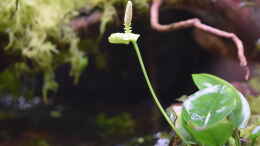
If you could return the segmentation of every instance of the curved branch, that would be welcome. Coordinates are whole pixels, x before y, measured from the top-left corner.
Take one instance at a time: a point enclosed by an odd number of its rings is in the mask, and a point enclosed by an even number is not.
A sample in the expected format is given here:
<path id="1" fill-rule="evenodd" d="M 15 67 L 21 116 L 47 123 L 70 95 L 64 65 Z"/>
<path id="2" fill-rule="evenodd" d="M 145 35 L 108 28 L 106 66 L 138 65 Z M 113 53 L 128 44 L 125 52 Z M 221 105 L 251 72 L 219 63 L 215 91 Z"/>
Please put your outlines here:
<path id="1" fill-rule="evenodd" d="M 96 11 L 91 14 L 91 15 L 83 17 L 77 18 L 73 20 L 72 21 L 70 24 L 74 31 L 78 31 L 77 32 L 92 25 L 97 23 L 100 22 L 102 15 L 103 14 L 99 11 Z"/>
<path id="2" fill-rule="evenodd" d="M 165 25 L 160 24 L 159 21 L 159 9 L 162 2 L 162 0 L 153 0 L 153 2 L 150 10 L 151 20 L 150 18 L 151 26 L 152 28 L 158 31 L 163 32 L 170 31 L 187 28 L 190 27 L 194 27 L 202 30 L 209 33 L 222 37 L 230 39 L 234 42 L 235 46 L 236 44 L 238 58 L 240 62 L 240 66 L 244 68 L 246 73 L 245 76 L 245 78 L 247 81 L 250 75 L 250 71 L 247 65 L 247 60 L 245 56 L 243 43 L 242 42 L 234 33 L 231 33 L 221 30 L 215 28 L 202 23 L 201 22 L 198 18 L 195 18 L 182 21 Z"/>

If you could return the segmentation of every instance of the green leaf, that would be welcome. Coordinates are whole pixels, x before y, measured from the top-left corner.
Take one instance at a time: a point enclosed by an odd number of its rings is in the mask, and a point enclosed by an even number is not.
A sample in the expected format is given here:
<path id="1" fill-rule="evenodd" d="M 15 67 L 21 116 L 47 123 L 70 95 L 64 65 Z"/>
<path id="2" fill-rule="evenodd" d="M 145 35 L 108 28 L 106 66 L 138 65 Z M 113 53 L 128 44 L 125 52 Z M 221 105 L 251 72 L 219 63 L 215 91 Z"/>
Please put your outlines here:
<path id="1" fill-rule="evenodd" d="M 232 120 L 236 127 L 239 128 L 246 128 L 247 125 L 250 118 L 251 113 L 249 104 L 244 96 L 239 92 L 239 98 L 238 105 L 236 109 L 234 111 L 230 116 L 230 120 Z"/>
<path id="2" fill-rule="evenodd" d="M 229 139 L 232 135 L 233 131 L 234 128 L 232 123 L 226 120 L 223 120 L 215 124 L 205 128 L 197 127 L 195 126 L 194 128 L 192 124 L 186 123 L 190 126 L 186 126 L 188 130 L 193 136 L 197 141 L 203 145 L 208 146 L 223 146 Z"/>
<path id="3" fill-rule="evenodd" d="M 211 86 L 213 87 L 206 88 L 198 91 L 192 95 L 184 102 L 183 106 L 185 110 L 184 115 L 183 115 L 186 120 L 184 121 L 193 121 L 191 122 L 195 124 L 194 125 L 202 127 L 207 126 L 214 124 L 219 121 L 222 120 L 230 114 L 235 109 L 236 105 L 236 98 L 227 94 L 228 90 L 225 86 Z"/>
<path id="4" fill-rule="evenodd" d="M 199 89 L 202 89 L 210 87 L 215 85 L 219 85 L 226 86 L 232 89 L 235 94 L 239 94 L 236 92 L 240 92 L 234 88 L 231 84 L 224 80 L 220 78 L 213 75 L 207 74 L 193 74 L 192 77 L 195 84 Z"/>
<path id="5" fill-rule="evenodd" d="M 193 74 L 192 76 L 193 80 L 198 88 L 201 89 L 208 88 L 206 87 L 211 87 L 217 85 L 225 86 L 227 89 L 226 88 L 226 93 L 229 97 L 231 96 L 236 97 L 236 100 L 237 104 L 236 108 L 232 114 L 230 116 L 231 121 L 234 123 L 235 127 L 241 128 L 245 128 L 248 122 L 250 115 L 250 108 L 248 103 L 245 97 L 234 87 L 226 81 L 222 79 L 212 75 L 208 74 Z"/>
<path id="6" fill-rule="evenodd" d="M 225 143 L 232 134 L 234 128 L 232 122 L 227 121 L 226 118 L 233 112 L 237 105 L 236 97 L 229 94 L 230 89 L 225 86 L 216 85 L 214 86 L 210 86 L 207 88 L 198 91 L 192 95 L 184 102 L 183 106 L 182 115 L 183 125 L 192 135 L 197 141 L 208 146 L 218 146 Z"/>

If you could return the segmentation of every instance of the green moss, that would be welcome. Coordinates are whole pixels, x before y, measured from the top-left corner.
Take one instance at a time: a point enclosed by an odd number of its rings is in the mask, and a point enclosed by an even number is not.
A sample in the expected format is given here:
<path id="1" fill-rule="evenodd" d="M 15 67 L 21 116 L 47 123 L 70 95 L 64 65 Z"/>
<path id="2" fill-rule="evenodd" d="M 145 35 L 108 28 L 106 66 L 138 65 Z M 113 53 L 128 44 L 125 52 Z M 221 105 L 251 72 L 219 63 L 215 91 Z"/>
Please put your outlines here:
<path id="1" fill-rule="evenodd" d="M 115 136 L 115 135 L 119 136 L 133 134 L 134 132 L 135 126 L 135 122 L 132 118 L 128 113 L 122 113 L 116 116 L 109 116 L 104 113 L 100 113 L 96 118 L 96 123 L 100 131 L 101 134 L 102 132 L 101 136 L 107 137 L 108 136 Z"/>
<path id="2" fill-rule="evenodd" d="M 88 44 L 88 47 L 84 46 L 83 47 L 79 46 L 80 39 L 75 32 L 71 29 L 70 24 L 71 20 L 78 14 L 78 10 L 83 7 L 90 9 L 97 7 L 101 9 L 104 12 L 101 20 L 100 31 L 100 37 L 105 32 L 107 24 L 108 24 L 117 16 L 117 12 L 115 6 L 123 5 L 128 1 L 126 0 L 76 0 L 0 0 L 0 33 L 1 37 L 0 44 L 0 49 L 4 49 L 5 53 L 17 56 L 21 59 L 22 63 L 16 64 L 16 66 L 25 65 L 30 61 L 30 66 L 29 70 L 43 74 L 43 79 L 44 83 L 42 93 L 47 101 L 48 91 L 54 91 L 59 87 L 55 80 L 55 69 L 62 64 L 70 64 L 71 66 L 70 74 L 74 79 L 74 83 L 78 83 L 81 73 L 88 63 L 88 59 L 84 52 L 92 45 L 97 50 L 98 38 L 95 42 L 95 44 Z M 11 80 L 1 82 L 8 85 L 0 85 L 0 91 L 5 88 L 10 88 L 12 93 L 22 85 L 18 83 L 19 81 L 19 76 L 9 71 L 18 71 L 20 74 L 29 73 L 19 68 L 11 66 L 9 70 L 0 74 L 0 77 L 8 78 Z M 146 10 L 143 8 L 148 8 L 148 0 L 134 0 L 134 1 L 140 10 Z M 95 60 L 102 59 L 97 64 L 103 68 L 106 64 L 105 57 L 100 57 Z M 99 53 L 101 51 L 96 51 L 99 55 L 96 56 L 106 56 Z M 94 38 L 87 38 L 92 40 Z M 83 50 L 79 48 L 84 48 Z"/>
<path id="3" fill-rule="evenodd" d="M 0 73 L 0 82 L 3 84 L 0 84 L 0 93 L 5 94 L 9 94 L 11 93 L 16 96 L 23 95 L 31 98 L 33 89 L 25 89 L 27 90 L 26 93 L 24 88 L 22 88 L 23 82 L 24 73 L 25 73 L 29 76 L 33 76 L 33 73 L 28 67 L 25 63 L 17 63 L 13 65 L 12 65 L 8 68 Z M 28 77 L 27 82 L 29 82 L 29 78 Z"/>
<path id="4" fill-rule="evenodd" d="M 29 0 L 0 0 L 0 33 L 9 37 L 9 41 L 6 46 L 0 46 L 7 52 L 14 52 L 19 55 L 25 60 L 31 60 L 32 62 L 34 71 L 43 72 L 44 78 L 44 85 L 42 90 L 45 98 L 49 90 L 54 90 L 58 87 L 55 81 L 55 76 L 54 71 L 57 66 L 61 64 L 67 63 L 71 64 L 71 74 L 75 79 L 76 83 L 79 79 L 80 73 L 87 64 L 87 59 L 82 50 L 78 49 L 78 43 L 79 39 L 69 26 L 69 23 L 76 14 L 78 9 L 86 4 L 85 0 L 43 0 L 37 0 L 33 1 Z M 5 71 L 3 76 L 7 77 L 14 76 Z M 9 80 L 10 84 L 18 84 L 14 80 Z M 63 58 L 59 56 L 66 56 L 67 58 L 63 60 L 57 60 Z"/>
<path id="5" fill-rule="evenodd" d="M 50 146 L 48 142 L 46 142 L 48 141 L 43 138 L 32 138 L 34 139 L 29 139 L 28 142 L 27 141 L 24 145 L 23 143 L 22 146 Z"/>

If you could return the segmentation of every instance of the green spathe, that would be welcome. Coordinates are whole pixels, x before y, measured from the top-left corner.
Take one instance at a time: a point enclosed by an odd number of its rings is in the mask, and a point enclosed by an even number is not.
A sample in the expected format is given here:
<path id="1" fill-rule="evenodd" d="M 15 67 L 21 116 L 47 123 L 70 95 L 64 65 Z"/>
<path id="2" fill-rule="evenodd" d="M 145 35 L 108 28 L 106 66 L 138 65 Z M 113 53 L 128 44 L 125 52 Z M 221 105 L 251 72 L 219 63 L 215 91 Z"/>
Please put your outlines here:
<path id="1" fill-rule="evenodd" d="M 114 33 L 110 35 L 108 39 L 110 43 L 115 44 L 129 44 L 131 42 L 136 42 L 140 36 L 139 34 L 129 33 Z"/>

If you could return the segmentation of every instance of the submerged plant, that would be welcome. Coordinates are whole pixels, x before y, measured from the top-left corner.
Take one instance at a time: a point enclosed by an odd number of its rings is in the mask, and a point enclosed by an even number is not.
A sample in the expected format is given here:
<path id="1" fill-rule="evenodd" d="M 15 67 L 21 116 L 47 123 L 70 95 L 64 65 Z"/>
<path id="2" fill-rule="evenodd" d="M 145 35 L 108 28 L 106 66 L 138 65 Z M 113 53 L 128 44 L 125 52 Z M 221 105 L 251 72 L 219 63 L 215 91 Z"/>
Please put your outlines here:
<path id="1" fill-rule="evenodd" d="M 108 39 L 111 44 L 132 44 L 136 53 L 146 82 L 157 107 L 158 107 L 165 119 L 171 127 L 181 139 L 184 145 L 190 146 L 188 145 L 215 146 L 241 146 L 240 131 L 245 130 L 251 114 L 249 104 L 243 95 L 229 83 L 215 76 L 207 74 L 195 74 L 192 76 L 195 83 L 199 90 L 187 98 L 182 105 L 180 113 L 176 114 L 173 109 L 165 111 L 159 101 L 154 91 L 148 76 L 137 42 L 140 35 L 132 33 L 131 27 L 132 13 L 132 5 L 131 1 L 128 1 L 125 13 L 124 24 L 124 33 L 112 33 Z M 252 138 L 246 143 L 249 145 L 254 146 L 256 142 L 256 138 L 260 136 L 259 127 L 256 127 L 255 130 L 251 131 L 248 137 Z"/>

